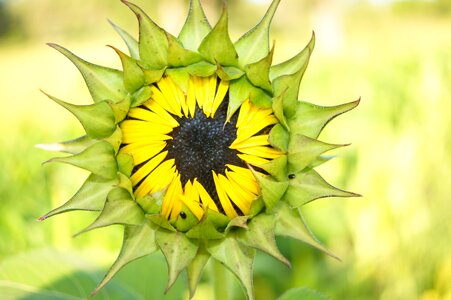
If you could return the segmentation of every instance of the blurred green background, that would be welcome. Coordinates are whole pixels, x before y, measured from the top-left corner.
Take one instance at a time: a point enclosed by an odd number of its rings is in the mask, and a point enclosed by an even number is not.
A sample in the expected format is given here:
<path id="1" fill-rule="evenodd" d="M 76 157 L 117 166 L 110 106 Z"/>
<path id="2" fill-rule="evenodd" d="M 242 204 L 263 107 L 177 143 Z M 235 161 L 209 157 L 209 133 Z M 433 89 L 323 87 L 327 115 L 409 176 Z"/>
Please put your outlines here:
<path id="1" fill-rule="evenodd" d="M 428 300 L 451 299 L 451 207 L 450 202 L 451 170 L 451 3 L 447 0 L 426 1 L 354 0 L 283 0 L 273 22 L 272 39 L 276 40 L 275 62 L 279 62 L 297 53 L 308 41 L 313 29 L 317 37 L 317 46 L 301 86 L 300 99 L 323 105 L 333 105 L 363 97 L 359 108 L 332 122 L 322 135 L 322 140 L 339 143 L 352 142 L 352 146 L 336 152 L 337 158 L 320 168 L 320 173 L 334 185 L 363 194 L 363 198 L 345 199 L 322 199 L 306 205 L 303 210 L 312 229 L 343 261 L 337 261 L 303 244 L 284 239 L 277 240 L 283 253 L 294 262 L 291 271 L 266 255 L 258 255 L 254 266 L 256 299 L 274 299 L 291 287 L 310 287 L 334 299 L 415 299 Z M 120 68 L 120 63 L 111 49 L 103 46 L 111 43 L 125 51 L 125 46 L 105 20 L 110 19 L 133 33 L 137 32 L 135 17 L 120 1 L 102 0 L 78 1 L 38 0 L 0 0 L 0 299 L 78 299 L 88 296 L 119 251 L 122 237 L 121 227 L 102 229 L 71 238 L 94 218 L 94 213 L 72 213 L 39 223 L 36 219 L 72 196 L 88 173 L 63 165 L 41 165 L 51 154 L 35 149 L 33 145 L 75 138 L 82 134 L 82 128 L 70 114 L 40 93 L 39 88 L 72 103 L 90 103 L 89 93 L 75 67 L 61 55 L 44 45 L 48 42 L 59 43 L 89 61 Z M 126 267 L 96 299 L 162 299 L 166 280 L 166 269 L 163 257 L 157 253 Z M 188 0 L 136 0 L 161 26 L 176 34 L 181 27 L 188 7 Z M 231 36 L 234 40 L 254 25 L 265 12 L 269 0 L 229 0 Z M 183 275 L 165 299 L 187 299 Z M 203 1 L 212 24 L 217 20 L 221 5 L 218 1 Z M 211 291 L 206 272 L 195 299 L 210 299 Z M 231 281 L 237 300 L 244 296 L 236 281 Z"/>

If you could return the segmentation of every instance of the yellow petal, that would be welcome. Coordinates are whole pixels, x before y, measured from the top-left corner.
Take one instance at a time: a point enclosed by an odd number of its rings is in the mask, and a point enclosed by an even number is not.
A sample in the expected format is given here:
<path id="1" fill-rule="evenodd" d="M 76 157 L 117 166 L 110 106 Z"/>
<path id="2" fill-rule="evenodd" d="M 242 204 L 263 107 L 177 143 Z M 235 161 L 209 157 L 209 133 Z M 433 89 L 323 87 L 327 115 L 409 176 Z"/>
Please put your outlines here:
<path id="1" fill-rule="evenodd" d="M 221 184 L 221 182 L 218 177 L 214 171 L 212 171 L 214 181 L 219 200 L 220 200 L 221 205 L 224 210 L 225 213 L 228 217 L 233 218 L 237 217 L 238 215 L 233 207 L 233 206 L 230 201 L 230 200 L 225 191 L 225 187 Z"/>
<path id="2" fill-rule="evenodd" d="M 219 211 L 216 205 L 210 195 L 205 189 L 202 184 L 197 181 L 197 179 L 195 179 L 193 184 L 193 188 L 195 188 L 200 197 L 202 203 L 204 208 L 206 209 L 208 208 L 213 210 L 217 212 Z"/>
<path id="3" fill-rule="evenodd" d="M 221 80 L 219 84 L 217 92 L 214 100 L 213 103 L 211 111 L 211 116 L 213 119 L 215 115 L 217 110 L 223 101 L 229 89 L 229 82 L 227 81 Z"/>
<path id="4" fill-rule="evenodd" d="M 146 177 L 135 191 L 135 195 L 138 197 L 142 197 L 150 193 L 156 192 L 162 189 L 167 186 L 171 182 L 175 175 L 175 165 L 174 167 L 175 160 L 171 159 L 163 162 L 156 168 Z"/>

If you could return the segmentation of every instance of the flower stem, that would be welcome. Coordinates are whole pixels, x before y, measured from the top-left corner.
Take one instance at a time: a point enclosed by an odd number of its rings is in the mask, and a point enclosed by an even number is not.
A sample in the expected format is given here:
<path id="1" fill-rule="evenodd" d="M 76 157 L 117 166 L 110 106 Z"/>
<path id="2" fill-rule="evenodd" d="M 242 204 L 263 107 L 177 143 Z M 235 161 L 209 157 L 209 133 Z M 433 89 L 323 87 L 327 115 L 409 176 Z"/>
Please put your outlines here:
<path id="1" fill-rule="evenodd" d="M 213 279 L 214 295 L 214 299 L 217 300 L 229 300 L 229 292 L 227 276 L 226 271 L 224 267 L 220 262 L 213 259 L 212 261 L 213 265 Z"/>

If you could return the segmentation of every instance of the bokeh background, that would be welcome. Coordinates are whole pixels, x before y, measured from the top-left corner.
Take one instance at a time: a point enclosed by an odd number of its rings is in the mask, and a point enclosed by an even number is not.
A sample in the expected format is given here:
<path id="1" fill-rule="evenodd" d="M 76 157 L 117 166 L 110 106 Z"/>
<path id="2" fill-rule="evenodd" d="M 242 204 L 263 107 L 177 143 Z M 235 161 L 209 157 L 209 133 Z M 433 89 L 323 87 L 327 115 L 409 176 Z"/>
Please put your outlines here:
<path id="1" fill-rule="evenodd" d="M 303 207 L 307 220 L 318 237 L 343 260 L 337 261 L 304 244 L 285 239 L 277 240 L 284 254 L 293 261 L 291 271 L 267 255 L 258 255 L 254 266 L 256 299 L 275 299 L 287 289 L 295 287 L 308 287 L 319 291 L 332 299 L 415 299 L 428 300 L 451 299 L 451 87 L 451 2 L 447 0 L 412 1 L 368 0 L 283 0 L 273 22 L 272 39 L 276 40 L 275 62 L 279 62 L 297 53 L 308 41 L 313 29 L 317 37 L 317 45 L 301 86 L 300 99 L 323 105 L 333 105 L 363 97 L 358 108 L 332 122 L 321 136 L 323 140 L 338 143 L 352 142 L 351 146 L 336 152 L 337 158 L 319 168 L 322 175 L 334 185 L 363 194 L 363 198 L 318 200 Z M 119 251 L 122 237 L 121 227 L 100 229 L 72 239 L 74 234 L 90 223 L 96 215 L 88 213 L 72 213 L 39 223 L 36 219 L 71 196 L 88 174 L 65 165 L 40 165 L 51 156 L 33 145 L 75 138 L 82 134 L 82 128 L 70 114 L 40 93 L 39 88 L 75 104 L 89 103 L 90 98 L 82 78 L 68 60 L 44 44 L 49 41 L 59 43 L 89 61 L 120 68 L 120 63 L 111 49 L 103 46 L 110 44 L 126 49 L 106 20 L 110 19 L 133 33 L 138 33 L 134 15 L 119 1 L 105 0 L 0 0 L 0 299 L 82 299 L 91 292 Z M 156 254 L 127 266 L 96 299 L 188 299 L 183 276 L 164 298 L 166 268 L 162 255 Z M 188 0 L 134 0 L 162 26 L 174 34 L 181 28 L 188 6 Z M 231 36 L 234 40 L 254 25 L 265 12 L 270 0 L 229 0 Z M 221 9 L 221 1 L 203 0 L 211 24 L 216 22 Z M 211 299 L 208 271 L 203 278 L 195 299 Z M 243 294 L 236 281 L 232 281 L 235 299 L 243 299 Z"/>

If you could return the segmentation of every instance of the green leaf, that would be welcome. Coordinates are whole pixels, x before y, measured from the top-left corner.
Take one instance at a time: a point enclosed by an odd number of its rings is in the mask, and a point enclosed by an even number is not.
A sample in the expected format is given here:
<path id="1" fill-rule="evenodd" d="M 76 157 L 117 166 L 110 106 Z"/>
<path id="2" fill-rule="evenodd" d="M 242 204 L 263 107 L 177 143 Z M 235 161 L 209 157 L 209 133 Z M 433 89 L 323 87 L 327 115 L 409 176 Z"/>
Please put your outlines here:
<path id="1" fill-rule="evenodd" d="M 51 211 L 37 220 L 42 221 L 52 216 L 62 213 L 75 210 L 100 211 L 103 207 L 109 192 L 118 181 L 117 179 L 110 180 L 106 180 L 103 178 L 92 173 L 86 180 L 80 188 L 73 197 L 61 206 Z"/>
<path id="2" fill-rule="evenodd" d="M 201 61 L 202 57 L 196 52 L 185 49 L 180 43 L 180 42 L 173 37 L 167 33 L 168 47 L 168 65 L 171 67 L 184 67 Z"/>
<path id="3" fill-rule="evenodd" d="M 62 152 L 66 153 L 75 154 L 79 153 L 86 149 L 90 146 L 97 142 L 97 140 L 92 139 L 85 135 L 81 137 L 68 141 L 58 143 L 46 144 L 39 144 L 35 145 L 35 147 L 43 150 L 55 152 Z"/>
<path id="4" fill-rule="evenodd" d="M 123 75 L 121 71 L 100 66 L 90 63 L 76 56 L 71 52 L 64 48 L 58 45 L 49 43 L 48 45 L 57 50 L 68 58 L 77 67 L 84 78 L 90 93 L 95 103 L 105 100 L 119 101 L 123 99 L 127 94 L 126 90 L 123 83 Z"/>
<path id="5" fill-rule="evenodd" d="M 211 240 L 207 246 L 207 250 L 213 258 L 220 262 L 228 268 L 240 281 L 245 290 L 249 300 L 253 300 L 254 299 L 252 266 L 256 251 L 252 248 L 246 246 L 238 242 L 238 240 L 234 237 L 227 237 L 222 240 Z"/>
<path id="6" fill-rule="evenodd" d="M 7 257 L 3 257 L 0 263 L 0 294 L 2 300 L 15 300 L 19 299 L 38 300 L 78 300 L 87 299 L 90 293 L 100 279 L 98 273 L 95 261 L 91 261 L 72 253 L 57 251 L 51 248 L 47 249 L 34 250 L 30 252 L 24 252 Z M 125 299 L 136 300 L 140 299 L 136 292 L 132 291 L 122 283 L 114 282 L 103 291 L 96 299 L 101 299 L 120 300 Z"/>
<path id="7" fill-rule="evenodd" d="M 228 14 L 227 9 L 224 8 L 223 12 L 217 24 L 212 30 L 204 39 L 200 45 L 198 51 L 205 59 L 214 64 L 217 62 L 223 66 L 238 66 L 238 57 L 235 49 L 228 32 Z"/>
<path id="8" fill-rule="evenodd" d="M 287 189 L 289 183 L 286 181 L 281 182 L 270 179 L 271 178 L 261 176 L 257 172 L 253 171 L 253 173 L 259 184 L 260 189 L 262 197 L 266 207 L 266 212 L 271 212 L 273 208 L 282 198 Z"/>
<path id="9" fill-rule="evenodd" d="M 254 86 L 252 84 L 250 91 L 250 101 L 255 105 L 260 108 L 265 108 L 263 109 L 271 108 L 272 106 L 272 96 L 271 96 L 266 92 L 262 89 Z"/>
<path id="10" fill-rule="evenodd" d="M 187 267 L 188 283 L 190 295 L 190 299 L 194 297 L 195 292 L 203 270 L 211 255 L 206 251 L 205 247 L 201 244 L 198 249 L 197 254 Z"/>
<path id="11" fill-rule="evenodd" d="M 165 257 L 168 264 L 169 271 L 168 280 L 168 284 L 166 291 L 170 289 L 170 288 L 176 280 L 182 270 L 186 268 L 191 262 L 197 254 L 198 246 L 189 239 L 181 232 L 172 232 L 161 230 L 156 232 L 156 240 L 158 245 L 161 249 Z"/>
<path id="12" fill-rule="evenodd" d="M 315 168 L 327 162 L 335 157 L 336 156 L 330 155 L 320 155 L 319 157 L 312 162 L 309 166 L 309 168 Z"/>
<path id="13" fill-rule="evenodd" d="M 94 229 L 118 224 L 127 225 L 141 225 L 145 221 L 144 212 L 132 198 L 128 190 L 118 187 L 110 191 L 104 207 L 101 213 L 93 223 L 83 230 L 76 234 L 76 236 Z"/>
<path id="14" fill-rule="evenodd" d="M 78 154 L 72 156 L 66 157 L 57 157 L 50 160 L 45 163 L 54 162 L 58 162 L 70 164 L 75 166 L 89 171 L 97 175 L 107 179 L 111 179 L 116 178 L 117 174 L 117 165 L 114 150 L 112 146 L 108 142 L 102 141 L 91 146 L 82 152 Z"/>
<path id="15" fill-rule="evenodd" d="M 68 103 L 63 101 L 43 92 L 47 96 L 52 100 L 63 107 L 69 111 L 79 120 L 86 132 L 89 137 L 94 139 L 103 138 L 108 136 L 112 134 L 116 128 L 115 123 L 115 117 L 113 112 L 110 106 L 104 101 L 100 102 L 90 105 L 81 105 L 81 106 Z"/>
<path id="16" fill-rule="evenodd" d="M 271 130 L 269 136 L 269 143 L 274 147 L 282 151 L 283 152 L 287 152 L 288 150 L 288 145 L 290 137 L 289 133 L 287 132 L 281 124 L 276 124 Z"/>
<path id="17" fill-rule="evenodd" d="M 239 56 L 239 60 L 242 65 L 246 65 L 257 61 L 263 58 L 268 54 L 270 46 L 269 39 L 269 32 L 272 20 L 278 6 L 281 0 L 274 0 L 262 20 L 253 28 L 248 32 L 241 37 L 235 44 L 235 46 Z"/>
<path id="18" fill-rule="evenodd" d="M 293 174 L 294 178 L 290 179 L 288 188 L 283 199 L 286 201 L 293 207 L 299 207 L 314 200 L 327 197 L 357 197 L 361 195 L 339 189 L 334 187 L 325 181 L 314 169 Z"/>
<path id="19" fill-rule="evenodd" d="M 139 29 L 140 33 L 139 42 L 140 60 L 151 68 L 157 69 L 161 69 L 167 66 L 168 42 L 166 36 L 166 32 L 152 21 L 143 10 L 134 4 L 126 1 L 122 1 L 135 13 L 139 22 Z"/>
<path id="20" fill-rule="evenodd" d="M 143 71 L 134 58 L 130 57 L 118 49 L 112 46 L 110 46 L 118 55 L 121 61 L 123 69 L 124 81 L 124 85 L 127 90 L 131 93 L 135 92 L 137 90 L 142 87 L 145 83 L 145 77 Z"/>
<path id="21" fill-rule="evenodd" d="M 260 250 L 272 256 L 280 261 L 289 267 L 291 267 L 290 263 L 280 252 L 276 244 L 274 231 L 275 225 L 275 220 L 274 215 L 260 214 L 249 221 L 248 225 L 248 229 L 240 229 L 237 234 L 237 238 L 241 242 L 247 246 Z"/>
<path id="22" fill-rule="evenodd" d="M 298 299 L 307 300 L 329 300 L 330 298 L 318 292 L 318 291 L 306 288 L 295 288 L 287 291 L 281 296 L 276 300 L 300 300 Z"/>
<path id="23" fill-rule="evenodd" d="M 185 48 L 196 52 L 198 48 L 203 39 L 206 37 L 211 30 L 211 26 L 209 24 L 201 5 L 200 0 L 190 0 L 190 6 L 188 15 L 184 25 L 179 35 L 179 39 L 183 44 Z"/>
<path id="24" fill-rule="evenodd" d="M 118 257 L 104 278 L 97 287 L 92 294 L 93 295 L 97 294 L 114 276 L 122 267 L 134 260 L 152 253 L 158 250 L 155 240 L 155 228 L 148 222 L 146 222 L 139 226 L 125 226 L 124 231 L 124 238 L 121 251 Z"/>
<path id="25" fill-rule="evenodd" d="M 292 132 L 301 134 L 316 139 L 324 128 L 331 120 L 340 115 L 355 108 L 360 102 L 360 98 L 359 100 L 336 106 L 326 107 L 319 106 L 306 102 L 297 102 L 296 114 L 288 120 Z"/>
<path id="26" fill-rule="evenodd" d="M 267 56 L 256 62 L 245 66 L 245 71 L 248 78 L 252 84 L 265 90 L 272 93 L 272 87 L 271 83 L 269 79 L 269 73 L 273 58 L 274 50 L 274 46 Z"/>
<path id="27" fill-rule="evenodd" d="M 339 260 L 339 258 L 334 254 L 322 245 L 316 238 L 307 226 L 305 222 L 303 217 L 300 212 L 297 208 L 292 209 L 288 205 L 284 203 L 280 203 L 275 210 L 275 214 L 277 218 L 276 223 L 275 231 L 276 235 L 290 237 L 308 244 Z"/>
<path id="28" fill-rule="evenodd" d="M 288 173 L 295 173 L 299 172 L 303 170 L 317 159 L 322 153 L 347 145 L 338 145 L 325 143 L 308 137 L 301 134 L 291 134 L 288 149 Z"/>
<path id="29" fill-rule="evenodd" d="M 127 32 L 115 24 L 110 20 L 108 20 L 109 22 L 118 34 L 119 34 L 126 44 L 128 48 L 130 56 L 135 59 L 138 60 L 140 59 L 139 54 L 139 45 L 136 39 L 133 37 Z"/>
<path id="30" fill-rule="evenodd" d="M 271 81 L 279 77 L 296 73 L 300 70 L 305 69 L 308 64 L 310 56 L 314 48 L 315 44 L 315 35 L 316 34 L 312 33 L 312 37 L 306 47 L 294 57 L 288 60 L 277 65 L 272 66 L 270 72 L 270 77 Z"/>
<path id="31" fill-rule="evenodd" d="M 135 199 L 133 192 L 133 186 L 129 176 L 127 176 L 124 174 L 120 172 L 118 172 L 118 176 L 119 180 L 118 184 L 114 186 L 117 187 L 122 188 L 128 191 L 131 196 L 131 197 L 134 201 Z"/>

